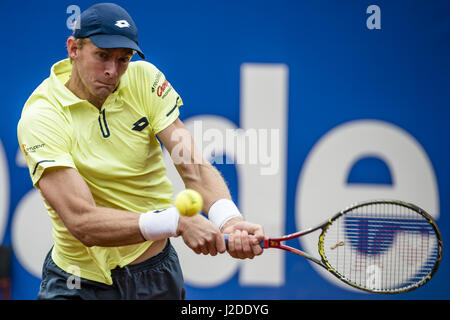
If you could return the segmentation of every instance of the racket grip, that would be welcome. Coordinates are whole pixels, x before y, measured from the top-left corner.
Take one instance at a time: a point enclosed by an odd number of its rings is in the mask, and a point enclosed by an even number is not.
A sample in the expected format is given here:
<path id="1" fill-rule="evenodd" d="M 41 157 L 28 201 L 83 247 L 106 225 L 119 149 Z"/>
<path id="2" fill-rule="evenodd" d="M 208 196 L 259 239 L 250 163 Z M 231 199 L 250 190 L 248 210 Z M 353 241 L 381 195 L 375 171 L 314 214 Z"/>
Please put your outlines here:
<path id="1" fill-rule="evenodd" d="M 228 248 L 228 244 L 229 234 L 224 234 L 224 237 L 227 250 Z M 267 240 L 263 240 L 258 244 L 262 247 L 260 248 L 265 248 L 265 241 Z"/>

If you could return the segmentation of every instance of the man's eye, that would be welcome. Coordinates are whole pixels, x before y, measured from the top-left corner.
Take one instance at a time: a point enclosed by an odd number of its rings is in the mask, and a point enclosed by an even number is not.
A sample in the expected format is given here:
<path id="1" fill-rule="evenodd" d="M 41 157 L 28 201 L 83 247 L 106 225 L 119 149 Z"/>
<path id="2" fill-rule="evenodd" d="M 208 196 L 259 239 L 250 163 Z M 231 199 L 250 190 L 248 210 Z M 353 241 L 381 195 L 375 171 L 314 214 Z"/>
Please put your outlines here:
<path id="1" fill-rule="evenodd" d="M 100 53 L 99 51 L 98 56 L 103 59 L 107 57 L 107 55 L 105 53 L 101 52 Z"/>

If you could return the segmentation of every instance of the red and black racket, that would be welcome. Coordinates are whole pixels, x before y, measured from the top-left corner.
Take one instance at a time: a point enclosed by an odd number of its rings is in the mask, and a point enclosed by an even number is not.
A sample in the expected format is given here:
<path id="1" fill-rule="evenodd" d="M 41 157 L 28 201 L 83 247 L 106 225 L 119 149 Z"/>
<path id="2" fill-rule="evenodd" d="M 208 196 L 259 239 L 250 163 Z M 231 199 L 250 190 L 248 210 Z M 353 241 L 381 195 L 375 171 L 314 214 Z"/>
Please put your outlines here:
<path id="1" fill-rule="evenodd" d="M 438 269 L 443 253 L 443 242 L 439 228 L 431 216 L 422 209 L 412 204 L 395 200 L 375 200 L 355 204 L 336 214 L 328 220 L 316 227 L 277 238 L 267 238 L 259 244 L 264 248 L 276 248 L 288 251 L 308 259 L 323 267 L 344 282 L 356 288 L 373 293 L 390 294 L 406 292 L 418 288 L 428 282 Z M 286 245 L 281 242 L 306 235 L 321 229 L 318 241 L 318 249 L 320 260 L 300 250 Z M 227 244 L 229 235 L 224 235 Z"/>

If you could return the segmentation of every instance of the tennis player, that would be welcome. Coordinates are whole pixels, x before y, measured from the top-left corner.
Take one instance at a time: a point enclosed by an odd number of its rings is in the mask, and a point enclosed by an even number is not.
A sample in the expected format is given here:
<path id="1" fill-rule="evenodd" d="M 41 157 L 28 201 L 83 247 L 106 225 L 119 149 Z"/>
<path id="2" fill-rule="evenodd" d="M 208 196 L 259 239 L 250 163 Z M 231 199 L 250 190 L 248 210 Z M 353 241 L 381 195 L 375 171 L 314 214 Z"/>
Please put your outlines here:
<path id="1" fill-rule="evenodd" d="M 18 139 L 26 160 L 34 187 L 40 191 L 51 220 L 54 245 L 45 259 L 38 299 L 184 299 L 185 294 L 183 277 L 176 252 L 170 243 L 169 237 L 182 236 L 185 244 L 198 254 L 215 255 L 226 251 L 223 233 L 230 233 L 229 254 L 236 258 L 252 258 L 263 252 L 258 243 L 265 237 L 261 225 L 245 221 L 231 198 L 229 190 L 219 172 L 196 152 L 192 138 L 179 118 L 179 107 L 183 104 L 181 98 L 162 73 L 153 64 L 143 61 L 129 62 L 136 51 L 145 60 L 144 54 L 138 45 L 137 27 L 129 14 L 122 7 L 109 3 L 93 5 L 82 13 L 71 36 L 67 40 L 68 58 L 53 65 L 49 77 L 40 84 L 26 102 L 18 126 Z M 167 178 L 159 140 L 167 148 L 186 187 L 199 191 L 205 200 L 203 210 L 208 216 L 183 217 L 172 204 L 173 194 L 171 183 Z M 75 275 L 79 278 L 78 286 L 68 285 Z"/>

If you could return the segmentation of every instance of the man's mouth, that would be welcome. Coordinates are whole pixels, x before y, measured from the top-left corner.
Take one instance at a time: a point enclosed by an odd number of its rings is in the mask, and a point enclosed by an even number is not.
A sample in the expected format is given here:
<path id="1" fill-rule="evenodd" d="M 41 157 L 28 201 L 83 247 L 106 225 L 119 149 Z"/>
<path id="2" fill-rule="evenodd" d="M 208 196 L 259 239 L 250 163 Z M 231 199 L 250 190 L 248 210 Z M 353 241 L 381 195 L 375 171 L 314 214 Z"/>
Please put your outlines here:
<path id="1" fill-rule="evenodd" d="M 96 82 L 103 86 L 105 86 L 112 87 L 116 85 L 115 83 L 107 83 L 100 81 L 98 81 Z"/>

